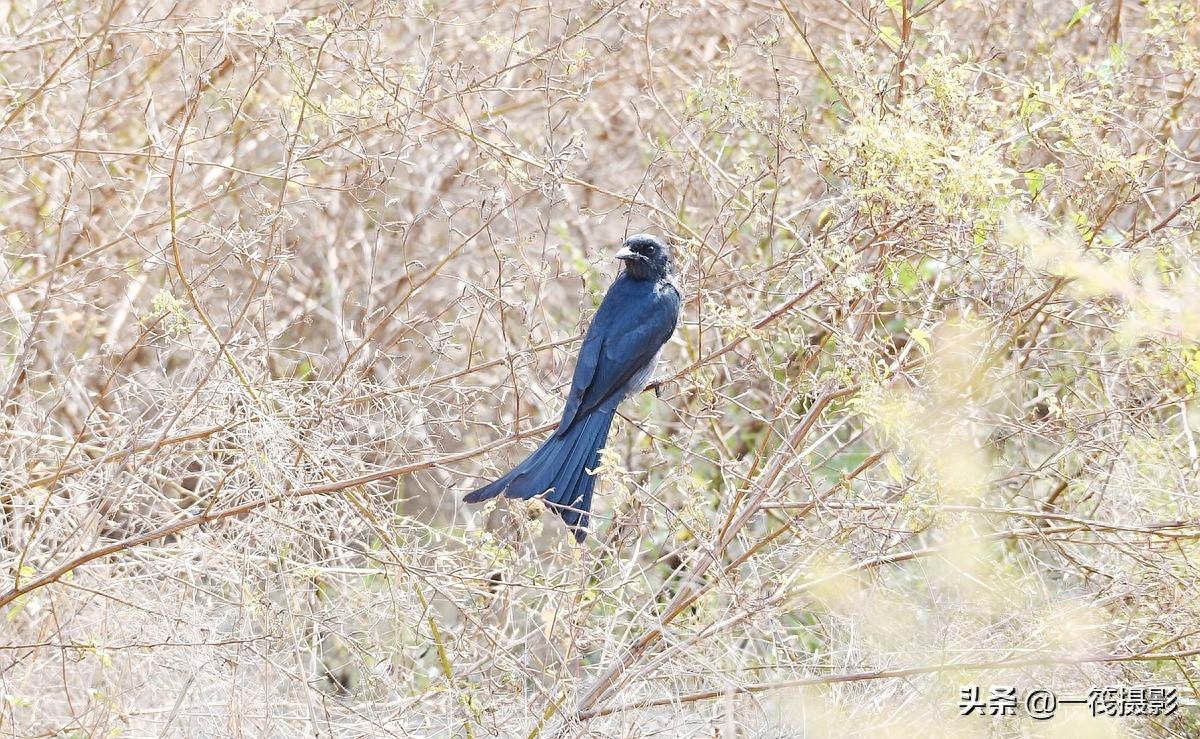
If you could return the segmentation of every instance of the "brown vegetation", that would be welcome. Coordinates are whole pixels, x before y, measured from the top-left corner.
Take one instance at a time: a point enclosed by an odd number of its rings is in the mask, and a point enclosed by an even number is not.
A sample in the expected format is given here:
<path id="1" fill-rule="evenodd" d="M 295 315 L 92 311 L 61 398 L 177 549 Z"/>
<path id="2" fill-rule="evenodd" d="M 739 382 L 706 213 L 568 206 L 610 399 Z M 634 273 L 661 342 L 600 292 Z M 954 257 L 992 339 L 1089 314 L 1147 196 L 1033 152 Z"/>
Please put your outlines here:
<path id="1" fill-rule="evenodd" d="M 1200 641 L 1199 265 L 1198 261 L 1200 9 L 1190 0 L 1071 2 L 896 0 L 517 3 L 450 0 L 233 4 L 15 0 L 0 13 L 0 736 L 912 736 L 1196 736 Z M 609 440 L 591 536 L 581 549 L 537 503 L 463 507 L 459 496 L 520 458 L 557 419 L 582 329 L 615 271 L 612 251 L 635 230 L 674 235 L 686 297 L 680 329 L 664 353 L 662 391 L 626 404 Z M 961 686 L 1048 688 L 1067 698 L 1109 685 L 1178 687 L 1182 707 L 1171 716 L 1092 720 L 1086 707 L 1062 707 L 1053 721 L 957 715 Z"/>

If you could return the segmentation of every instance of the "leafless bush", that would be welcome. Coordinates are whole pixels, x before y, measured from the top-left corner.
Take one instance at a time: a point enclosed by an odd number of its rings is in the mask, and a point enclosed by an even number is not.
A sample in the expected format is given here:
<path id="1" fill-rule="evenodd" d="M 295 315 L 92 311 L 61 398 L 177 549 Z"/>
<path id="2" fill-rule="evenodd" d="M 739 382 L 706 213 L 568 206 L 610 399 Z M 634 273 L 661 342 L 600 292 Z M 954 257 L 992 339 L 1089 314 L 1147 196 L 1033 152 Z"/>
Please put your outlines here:
<path id="1" fill-rule="evenodd" d="M 1191 0 L 1086 3 L 914 0 L 519 3 L 422 0 L 294 5 L 17 0 L 0 11 L 0 337 L 0 615 L 0 732 L 5 736 L 714 736 L 1196 736 L 1200 642 L 1197 384 L 1200 379 L 1197 238 L 1199 11 Z M 581 332 L 615 270 L 611 255 L 625 233 L 672 233 L 681 259 L 685 314 L 666 354 L 663 393 L 626 404 L 609 442 L 591 538 L 580 549 L 536 503 L 464 508 L 460 495 L 520 459 L 557 418 Z M 968 685 L 1050 689 L 1068 698 L 1108 685 L 1177 687 L 1182 707 L 1171 716 L 1093 719 L 1085 706 L 1062 707 L 1056 718 L 958 716 L 959 689 Z"/>

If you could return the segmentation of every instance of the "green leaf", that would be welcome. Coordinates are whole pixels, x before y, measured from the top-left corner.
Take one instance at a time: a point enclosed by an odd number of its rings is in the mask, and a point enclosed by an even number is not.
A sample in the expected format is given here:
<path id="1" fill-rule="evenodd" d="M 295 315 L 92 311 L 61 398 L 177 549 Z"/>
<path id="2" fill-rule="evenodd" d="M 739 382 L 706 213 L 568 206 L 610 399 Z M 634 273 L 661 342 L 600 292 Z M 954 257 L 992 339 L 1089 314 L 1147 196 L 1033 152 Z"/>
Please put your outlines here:
<path id="1" fill-rule="evenodd" d="M 1118 43 L 1109 44 L 1108 54 L 1110 62 L 1114 71 L 1118 71 L 1124 68 L 1127 60 L 1126 52 L 1124 46 Z"/>
<path id="2" fill-rule="evenodd" d="M 1087 3 L 1076 10 L 1066 27 L 1067 31 L 1072 28 L 1090 14 L 1094 4 L 1092 3 Z"/>
<path id="3" fill-rule="evenodd" d="M 301 361 L 296 370 L 296 378 L 302 381 L 313 379 L 313 375 L 314 367 L 312 362 L 307 357 Z"/>
<path id="4" fill-rule="evenodd" d="M 879 29 L 879 37 L 894 51 L 900 50 L 901 45 L 901 38 L 899 32 L 893 26 L 884 26 Z"/>
<path id="5" fill-rule="evenodd" d="M 1045 185 L 1045 173 L 1041 168 L 1031 170 L 1025 173 L 1025 181 L 1026 187 L 1031 197 L 1036 199 L 1044 189 Z"/>
<path id="6" fill-rule="evenodd" d="M 989 228 L 988 224 L 982 221 L 977 221 L 974 226 L 972 232 L 974 244 L 977 247 L 982 246 L 986 241 L 989 235 Z"/>
<path id="7" fill-rule="evenodd" d="M 896 483 L 904 483 L 904 475 L 901 465 L 893 453 L 885 456 L 884 460 L 885 466 L 889 474 Z"/>
<path id="8" fill-rule="evenodd" d="M 909 331 L 909 335 L 918 343 L 927 355 L 931 354 L 930 336 L 928 332 L 922 329 L 913 329 Z"/>
<path id="9" fill-rule="evenodd" d="M 902 289 L 907 294 L 911 294 L 918 283 L 920 278 L 912 264 L 906 261 L 901 263 L 897 271 L 896 276 L 897 282 Z"/>
<path id="10" fill-rule="evenodd" d="M 28 598 L 28 594 L 19 597 L 10 605 L 5 615 L 6 619 L 9 623 L 14 623 L 24 609 L 27 604 Z"/>

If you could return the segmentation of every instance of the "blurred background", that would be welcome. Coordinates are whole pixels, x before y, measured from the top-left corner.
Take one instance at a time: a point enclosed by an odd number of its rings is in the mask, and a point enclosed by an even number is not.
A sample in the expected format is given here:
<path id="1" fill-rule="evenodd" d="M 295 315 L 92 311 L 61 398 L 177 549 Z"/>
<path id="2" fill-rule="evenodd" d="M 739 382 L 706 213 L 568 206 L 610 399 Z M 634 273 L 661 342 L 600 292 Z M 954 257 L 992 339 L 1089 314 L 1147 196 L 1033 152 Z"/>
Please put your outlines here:
<path id="1" fill-rule="evenodd" d="M 0 19 L 0 736 L 723 736 L 1183 737 L 1200 735 L 1200 515 L 1198 261 L 1200 9 L 1193 0 L 1024 1 L 901 0 L 236 3 L 12 0 Z M 623 406 L 602 465 L 591 537 L 577 549 L 557 516 L 523 502 L 464 507 L 460 496 L 524 457 L 558 418 L 582 332 L 618 267 L 612 256 L 626 235 L 644 230 L 673 239 L 686 302 L 658 371 L 667 383 Z M 1086 702 L 1035 721 L 1024 697 L 1042 688 L 1067 701 L 1120 685 L 1178 690 L 1173 714 L 1097 719 Z M 971 689 L 1016 688 L 1016 711 L 960 716 Z"/>

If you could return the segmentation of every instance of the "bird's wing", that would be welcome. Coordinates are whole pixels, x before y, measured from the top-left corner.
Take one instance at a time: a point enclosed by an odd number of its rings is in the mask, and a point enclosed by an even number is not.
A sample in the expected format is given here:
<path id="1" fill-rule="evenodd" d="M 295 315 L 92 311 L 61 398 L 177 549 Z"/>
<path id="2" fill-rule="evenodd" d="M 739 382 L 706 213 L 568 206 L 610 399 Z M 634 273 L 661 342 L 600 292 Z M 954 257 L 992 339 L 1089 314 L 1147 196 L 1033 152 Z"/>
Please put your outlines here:
<path id="1" fill-rule="evenodd" d="M 680 300 L 678 292 L 672 287 L 666 286 L 656 290 L 654 285 L 628 279 L 616 281 L 606 296 L 588 332 L 578 358 L 570 394 L 557 433 L 563 435 L 577 417 L 581 417 L 620 393 L 633 376 L 649 364 L 674 331 L 678 315 Z"/>
<path id="2" fill-rule="evenodd" d="M 591 384 L 600 360 L 608 331 L 603 327 L 610 323 L 611 310 L 606 311 L 604 302 L 597 312 L 586 334 L 577 359 L 571 387 L 558 429 L 556 433 L 561 436 L 571 425 L 579 409 L 582 400 Z"/>

